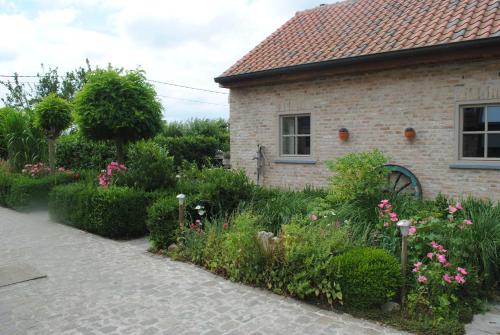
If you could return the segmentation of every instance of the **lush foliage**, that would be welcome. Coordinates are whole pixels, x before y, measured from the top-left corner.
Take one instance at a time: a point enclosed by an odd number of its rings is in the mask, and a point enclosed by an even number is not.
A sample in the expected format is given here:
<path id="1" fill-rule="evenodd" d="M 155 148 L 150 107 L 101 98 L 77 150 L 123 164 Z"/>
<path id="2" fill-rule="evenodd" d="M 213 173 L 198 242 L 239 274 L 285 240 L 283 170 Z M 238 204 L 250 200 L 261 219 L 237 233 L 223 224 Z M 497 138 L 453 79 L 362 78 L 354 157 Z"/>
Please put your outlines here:
<path id="1" fill-rule="evenodd" d="M 45 137 L 40 129 L 34 126 L 33 118 L 33 113 L 26 111 L 18 111 L 12 108 L 6 107 L 0 109 L 0 153 L 4 159 L 8 161 L 10 170 L 15 171 L 20 171 L 25 165 L 45 160 L 47 154 L 47 145 Z"/>
<path id="2" fill-rule="evenodd" d="M 75 183 L 54 188 L 49 194 L 49 210 L 51 217 L 55 220 L 102 236 L 114 238 L 128 238 L 144 235 L 147 231 L 146 225 L 147 211 L 148 207 L 159 195 L 127 187 L 114 187 L 102 188 L 83 183 Z"/>
<path id="3" fill-rule="evenodd" d="M 60 136 L 56 142 L 57 147 L 56 156 L 56 164 L 72 170 L 88 169 L 99 170 L 104 169 L 108 163 L 116 157 L 116 150 L 113 144 L 108 141 L 92 141 L 85 138 L 78 131 L 70 134 Z"/>
<path id="4" fill-rule="evenodd" d="M 378 150 L 370 152 L 350 153 L 338 158 L 333 162 L 329 162 L 327 165 L 334 174 L 330 182 L 330 186 L 329 199 L 334 202 L 342 201 L 347 202 L 362 199 L 369 199 L 378 198 L 384 189 L 387 179 L 387 173 L 382 167 L 387 162 L 387 158 Z"/>
<path id="5" fill-rule="evenodd" d="M 54 93 L 51 93 L 43 98 L 35 107 L 35 124 L 39 127 L 51 138 L 57 138 L 64 129 L 68 128 L 71 123 L 71 105 L 65 100 Z"/>
<path id="6" fill-rule="evenodd" d="M 378 306 L 395 298 L 398 291 L 402 283 L 402 279 L 399 261 L 385 250 L 374 248 L 364 247 L 362 248 L 356 248 L 334 258 L 332 262 L 342 290 L 345 304 L 360 308 L 364 308 L 374 306 Z"/>
<path id="7" fill-rule="evenodd" d="M 127 157 L 129 172 L 120 180 L 120 184 L 124 184 L 129 186 L 138 187 L 148 191 L 160 189 L 173 189 L 176 181 L 176 176 L 173 159 L 164 148 L 152 141 L 139 141 L 128 146 Z"/>
<path id="8" fill-rule="evenodd" d="M 178 192 L 186 194 L 188 202 L 193 207 L 199 205 L 205 207 L 207 217 L 230 215 L 239 207 L 241 202 L 250 200 L 252 196 L 253 184 L 242 170 L 229 170 L 222 168 L 206 168 L 201 170 L 194 166 L 187 168 L 181 173 L 177 187 Z"/>
<path id="9" fill-rule="evenodd" d="M 199 135 L 187 135 L 185 136 L 173 137 L 159 136 L 155 137 L 155 141 L 173 155 L 175 164 L 177 167 L 181 166 L 183 162 L 195 163 L 199 167 L 205 166 L 212 163 L 217 151 L 219 150 L 219 143 L 217 139 L 212 137 L 207 137 Z"/>
<path id="10" fill-rule="evenodd" d="M 178 213 L 178 201 L 174 195 L 162 198 L 158 200 L 148 209 L 147 226 L 150 234 L 149 239 L 152 246 L 155 250 L 166 250 L 170 244 L 176 242 L 177 232 L 179 228 Z"/>
<path id="11" fill-rule="evenodd" d="M 161 132 L 155 139 L 156 142 L 168 150 L 168 151 L 174 158 L 176 167 L 181 166 L 184 161 L 191 163 L 195 163 L 199 167 L 217 163 L 214 159 L 219 151 L 226 153 L 229 151 L 229 134 L 227 121 L 220 119 L 216 120 L 200 119 L 196 119 L 183 122 L 177 122 L 167 123 L 163 128 Z"/>
<path id="12" fill-rule="evenodd" d="M 76 95 L 74 103 L 79 128 L 83 135 L 94 140 L 115 140 L 117 148 L 117 159 L 119 163 L 124 163 L 124 144 L 130 141 L 153 137 L 161 128 L 161 114 L 162 108 L 152 85 L 146 81 L 144 73 L 140 70 L 124 72 L 115 69 L 102 70 L 98 69 L 88 74 L 86 83 Z"/>
<path id="13" fill-rule="evenodd" d="M 23 110 L 30 110 L 45 97 L 52 93 L 57 95 L 67 100 L 71 101 L 76 93 L 82 86 L 85 82 L 86 74 L 91 71 L 90 63 L 86 59 L 86 67 L 80 67 L 72 71 L 66 72 L 64 76 L 60 75 L 57 68 L 50 68 L 46 70 L 42 63 L 42 73 L 37 73 L 35 82 L 26 83 L 19 80 L 19 75 L 14 73 L 12 81 L 0 81 L 0 84 L 6 88 L 7 92 L 5 96 L 1 100 L 5 105 Z"/>

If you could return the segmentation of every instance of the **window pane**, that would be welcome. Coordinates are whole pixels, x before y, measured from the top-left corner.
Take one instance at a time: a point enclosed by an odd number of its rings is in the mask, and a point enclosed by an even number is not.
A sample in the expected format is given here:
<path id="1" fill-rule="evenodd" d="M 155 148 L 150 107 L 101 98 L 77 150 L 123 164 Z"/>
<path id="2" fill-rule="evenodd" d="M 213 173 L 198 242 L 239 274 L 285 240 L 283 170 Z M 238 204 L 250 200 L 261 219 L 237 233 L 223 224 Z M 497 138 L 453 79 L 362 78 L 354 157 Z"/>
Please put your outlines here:
<path id="1" fill-rule="evenodd" d="M 488 117 L 487 115 L 488 123 L 488 130 L 491 131 L 496 131 L 500 130 L 500 106 L 488 106 L 487 109 Z"/>
<path id="2" fill-rule="evenodd" d="M 463 109 L 463 131 L 484 131 L 485 129 L 484 107 L 469 107 Z"/>
<path id="3" fill-rule="evenodd" d="M 463 157 L 484 157 L 484 134 L 464 134 L 463 137 Z"/>
<path id="4" fill-rule="evenodd" d="M 488 134 L 488 150 L 487 154 L 489 158 L 500 158 L 500 134 Z"/>
<path id="5" fill-rule="evenodd" d="M 283 117 L 282 120 L 282 125 L 283 134 L 286 135 L 291 135 L 295 134 L 295 117 Z"/>
<path id="6" fill-rule="evenodd" d="M 302 155 L 309 155 L 310 153 L 310 137 L 308 136 L 300 136 L 302 137 L 298 137 L 298 147 L 297 154 Z"/>
<path id="7" fill-rule="evenodd" d="M 297 118 L 298 128 L 298 134 L 310 134 L 310 116 L 302 116 Z"/>
<path id="8" fill-rule="evenodd" d="M 295 137 L 291 136 L 287 137 L 282 137 L 282 153 L 286 155 L 291 155 L 295 154 Z"/>

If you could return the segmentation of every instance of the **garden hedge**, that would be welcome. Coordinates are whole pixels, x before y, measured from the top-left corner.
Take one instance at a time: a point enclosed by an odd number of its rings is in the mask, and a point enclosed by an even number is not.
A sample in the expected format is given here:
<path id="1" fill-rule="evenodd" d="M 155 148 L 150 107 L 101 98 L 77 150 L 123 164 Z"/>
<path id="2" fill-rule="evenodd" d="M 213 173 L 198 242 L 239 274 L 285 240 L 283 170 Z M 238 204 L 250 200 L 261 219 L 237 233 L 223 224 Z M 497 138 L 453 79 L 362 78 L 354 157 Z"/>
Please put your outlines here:
<path id="1" fill-rule="evenodd" d="M 6 207 L 21 211 L 38 208 L 46 207 L 48 202 L 48 195 L 51 189 L 56 186 L 70 183 L 74 181 L 74 176 L 67 174 L 56 174 L 51 176 L 47 176 L 34 178 L 28 176 L 17 174 L 13 174 L 2 171 L 0 171 L 0 205 Z"/>
<path id="2" fill-rule="evenodd" d="M 49 195 L 49 212 L 52 219 L 101 236 L 113 238 L 129 238 L 145 235 L 147 231 L 146 225 L 147 209 L 152 202 L 160 196 L 158 193 L 150 192 L 127 187 L 115 187 L 103 188 L 81 183 L 55 187 Z"/>
<path id="3" fill-rule="evenodd" d="M 166 250 L 170 244 L 176 242 L 176 235 L 179 223 L 178 220 L 178 201 L 174 195 L 158 199 L 148 210 L 147 227 L 150 233 L 150 241 L 154 249 L 159 250 Z"/>

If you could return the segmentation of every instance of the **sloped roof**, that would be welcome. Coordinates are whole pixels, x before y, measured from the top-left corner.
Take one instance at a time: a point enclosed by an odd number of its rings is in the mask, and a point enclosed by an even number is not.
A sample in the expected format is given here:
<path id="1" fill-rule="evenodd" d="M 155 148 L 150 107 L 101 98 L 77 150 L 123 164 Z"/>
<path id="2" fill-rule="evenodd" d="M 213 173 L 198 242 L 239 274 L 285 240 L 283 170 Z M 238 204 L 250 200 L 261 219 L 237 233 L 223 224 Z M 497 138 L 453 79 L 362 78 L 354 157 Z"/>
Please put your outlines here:
<path id="1" fill-rule="evenodd" d="M 500 0 L 348 0 L 299 12 L 287 22 L 216 79 L 239 75 L 320 62 L 337 60 L 409 49 L 437 46 L 500 36 Z"/>

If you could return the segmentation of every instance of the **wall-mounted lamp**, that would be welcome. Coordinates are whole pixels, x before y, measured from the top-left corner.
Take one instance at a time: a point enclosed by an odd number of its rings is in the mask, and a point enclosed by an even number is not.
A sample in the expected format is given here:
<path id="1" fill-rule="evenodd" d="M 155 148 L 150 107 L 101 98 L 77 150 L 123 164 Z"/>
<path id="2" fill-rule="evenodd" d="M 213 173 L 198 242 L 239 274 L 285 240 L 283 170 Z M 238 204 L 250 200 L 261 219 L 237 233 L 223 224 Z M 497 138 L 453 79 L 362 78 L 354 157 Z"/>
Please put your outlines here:
<path id="1" fill-rule="evenodd" d="M 416 132 L 414 128 L 409 127 L 405 129 L 404 134 L 405 138 L 410 141 L 414 140 L 416 136 Z"/>
<path id="2" fill-rule="evenodd" d="M 349 137 L 349 132 L 347 128 L 341 128 L 338 130 L 338 134 L 339 138 L 343 141 L 346 141 Z"/>

